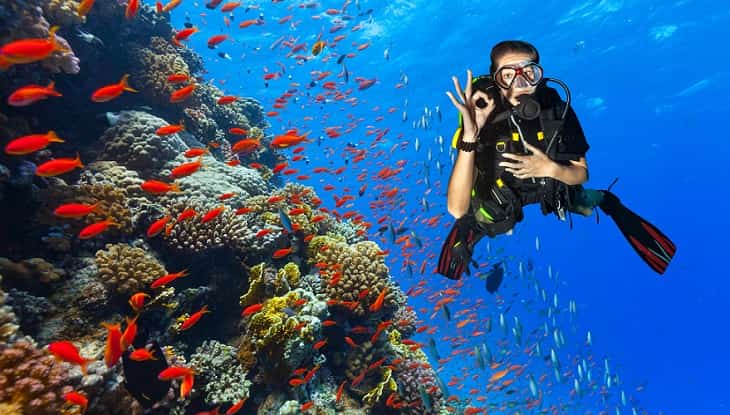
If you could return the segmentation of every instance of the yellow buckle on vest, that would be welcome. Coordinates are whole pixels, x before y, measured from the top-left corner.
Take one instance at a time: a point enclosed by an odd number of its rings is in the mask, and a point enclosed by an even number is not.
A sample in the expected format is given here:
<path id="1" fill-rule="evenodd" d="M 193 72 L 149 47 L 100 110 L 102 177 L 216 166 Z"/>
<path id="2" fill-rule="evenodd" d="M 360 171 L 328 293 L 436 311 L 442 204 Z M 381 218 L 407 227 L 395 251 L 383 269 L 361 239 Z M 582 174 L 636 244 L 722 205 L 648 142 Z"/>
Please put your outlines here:
<path id="1" fill-rule="evenodd" d="M 518 133 L 517 132 L 513 132 L 512 135 L 512 140 L 515 141 L 519 141 L 520 138 Z"/>
<path id="2" fill-rule="evenodd" d="M 544 132 L 542 131 L 538 131 L 537 134 L 537 138 L 539 141 L 544 139 Z"/>
<path id="3" fill-rule="evenodd" d="M 499 179 L 496 179 L 496 183 L 498 187 L 502 188 L 504 184 L 501 178 L 497 178 Z"/>

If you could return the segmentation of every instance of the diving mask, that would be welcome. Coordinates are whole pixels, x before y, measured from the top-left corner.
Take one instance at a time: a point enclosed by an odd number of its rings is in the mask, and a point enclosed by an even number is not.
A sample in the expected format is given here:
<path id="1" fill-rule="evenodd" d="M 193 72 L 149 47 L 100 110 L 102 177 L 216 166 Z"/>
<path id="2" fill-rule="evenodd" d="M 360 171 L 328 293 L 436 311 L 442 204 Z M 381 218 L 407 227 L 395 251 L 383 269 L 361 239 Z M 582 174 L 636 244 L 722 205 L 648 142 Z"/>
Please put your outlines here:
<path id="1" fill-rule="evenodd" d="M 497 70 L 494 76 L 494 80 L 497 85 L 504 89 L 515 88 L 528 88 L 536 85 L 543 79 L 543 70 L 540 65 L 532 61 L 524 61 L 517 64 L 511 65 L 506 65 Z"/>

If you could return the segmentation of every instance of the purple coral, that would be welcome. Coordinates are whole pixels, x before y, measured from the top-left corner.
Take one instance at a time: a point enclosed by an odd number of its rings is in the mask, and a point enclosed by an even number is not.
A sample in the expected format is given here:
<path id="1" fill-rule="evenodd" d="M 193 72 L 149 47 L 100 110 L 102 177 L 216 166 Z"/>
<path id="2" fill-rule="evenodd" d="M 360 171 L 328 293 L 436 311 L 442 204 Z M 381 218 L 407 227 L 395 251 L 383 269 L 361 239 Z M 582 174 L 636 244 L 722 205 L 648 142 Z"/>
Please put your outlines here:
<path id="1" fill-rule="evenodd" d="M 22 406 L 24 413 L 38 415 L 59 414 L 64 403 L 63 395 L 74 389 L 67 376 L 68 368 L 64 367 L 45 351 L 37 348 L 31 342 L 23 340 L 10 345 L 6 344 L 0 344 L 0 403 L 16 404 Z"/>

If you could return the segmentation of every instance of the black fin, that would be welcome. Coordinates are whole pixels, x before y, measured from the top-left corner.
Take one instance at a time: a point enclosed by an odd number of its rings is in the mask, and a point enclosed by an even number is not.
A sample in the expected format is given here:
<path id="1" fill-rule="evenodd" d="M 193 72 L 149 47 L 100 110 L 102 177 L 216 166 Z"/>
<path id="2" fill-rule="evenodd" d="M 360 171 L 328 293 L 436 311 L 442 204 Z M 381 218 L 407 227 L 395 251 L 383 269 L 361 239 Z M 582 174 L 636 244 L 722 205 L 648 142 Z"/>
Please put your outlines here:
<path id="1" fill-rule="evenodd" d="M 659 274 L 664 274 L 676 251 L 676 245 L 663 233 L 653 225 L 623 205 L 617 197 L 611 192 L 604 190 L 604 195 L 599 207 L 612 218 L 621 232 L 634 249 L 651 268 Z"/>

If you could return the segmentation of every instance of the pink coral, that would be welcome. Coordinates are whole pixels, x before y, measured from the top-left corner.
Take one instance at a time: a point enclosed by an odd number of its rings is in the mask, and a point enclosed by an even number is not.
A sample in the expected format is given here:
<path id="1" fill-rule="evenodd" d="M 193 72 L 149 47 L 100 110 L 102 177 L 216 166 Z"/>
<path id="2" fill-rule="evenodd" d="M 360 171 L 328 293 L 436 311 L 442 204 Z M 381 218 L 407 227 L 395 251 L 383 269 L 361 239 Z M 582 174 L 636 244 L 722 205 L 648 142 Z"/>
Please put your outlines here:
<path id="1" fill-rule="evenodd" d="M 36 415 L 59 414 L 64 403 L 63 395 L 73 389 L 68 380 L 67 375 L 68 369 L 54 359 L 47 351 L 39 349 L 27 341 L 18 341 L 12 345 L 0 344 L 0 403 L 17 404 L 23 407 L 24 413 Z"/>

